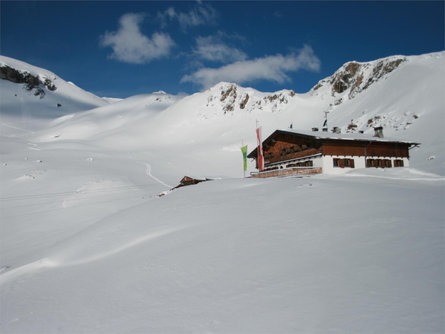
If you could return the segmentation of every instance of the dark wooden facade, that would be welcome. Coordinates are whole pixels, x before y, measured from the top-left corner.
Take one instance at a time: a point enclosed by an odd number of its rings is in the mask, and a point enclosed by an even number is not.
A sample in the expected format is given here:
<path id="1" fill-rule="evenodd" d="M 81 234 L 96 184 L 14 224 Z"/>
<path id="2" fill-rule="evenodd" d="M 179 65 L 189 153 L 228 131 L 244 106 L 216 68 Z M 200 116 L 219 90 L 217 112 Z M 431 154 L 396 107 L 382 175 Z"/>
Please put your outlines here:
<path id="1" fill-rule="evenodd" d="M 321 144 L 310 138 L 306 138 L 292 135 L 292 134 L 283 132 L 277 133 L 275 131 L 276 135 L 265 140 L 263 144 L 263 148 L 265 165 L 287 160 L 301 158 L 321 153 Z M 257 151 L 256 149 L 248 155 L 249 158 L 257 158 Z"/>
<path id="2" fill-rule="evenodd" d="M 322 144 L 322 151 L 323 155 L 366 156 L 393 157 L 402 157 L 409 158 L 409 151 L 410 143 L 394 142 L 386 142 L 362 140 L 327 140 L 325 139 Z"/>
<path id="3" fill-rule="evenodd" d="M 322 133 L 324 137 L 318 136 L 316 131 L 313 135 L 303 134 L 291 131 L 277 130 L 263 142 L 263 148 L 265 167 L 274 164 L 300 158 L 309 157 L 317 155 L 344 156 L 383 157 L 388 157 L 409 158 L 409 148 L 416 143 L 380 140 L 376 138 L 351 139 L 347 138 L 329 138 L 326 133 Z M 257 159 L 257 148 L 248 155 L 248 158 Z"/>

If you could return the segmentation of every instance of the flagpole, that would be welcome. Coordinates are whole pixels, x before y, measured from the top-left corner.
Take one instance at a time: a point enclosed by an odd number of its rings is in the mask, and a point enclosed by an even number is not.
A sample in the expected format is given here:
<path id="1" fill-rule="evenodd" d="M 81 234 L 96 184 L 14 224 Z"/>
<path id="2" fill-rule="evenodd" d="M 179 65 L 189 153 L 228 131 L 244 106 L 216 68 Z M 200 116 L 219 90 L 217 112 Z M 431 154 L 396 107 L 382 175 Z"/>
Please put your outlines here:
<path id="1" fill-rule="evenodd" d="M 243 160 L 243 178 L 245 178 L 245 174 L 244 163 L 244 158 Z M 241 147 L 244 147 L 244 143 L 242 139 L 242 143 Z"/>
<path id="2" fill-rule="evenodd" d="M 256 120 L 257 124 L 257 130 L 256 128 L 258 144 L 257 154 L 258 160 L 257 164 L 259 168 L 259 172 L 262 172 L 264 167 L 264 160 L 262 148 L 262 141 L 261 128 L 262 127 L 258 126 L 258 120 Z"/>
<path id="3" fill-rule="evenodd" d="M 260 160 L 259 156 L 260 152 L 259 153 L 260 147 L 260 146 L 258 143 L 257 152 L 257 161 L 256 163 L 258 167 L 258 170 L 260 170 L 259 163 L 259 158 Z M 256 129 L 258 129 L 259 123 L 257 119 L 256 120 Z"/>

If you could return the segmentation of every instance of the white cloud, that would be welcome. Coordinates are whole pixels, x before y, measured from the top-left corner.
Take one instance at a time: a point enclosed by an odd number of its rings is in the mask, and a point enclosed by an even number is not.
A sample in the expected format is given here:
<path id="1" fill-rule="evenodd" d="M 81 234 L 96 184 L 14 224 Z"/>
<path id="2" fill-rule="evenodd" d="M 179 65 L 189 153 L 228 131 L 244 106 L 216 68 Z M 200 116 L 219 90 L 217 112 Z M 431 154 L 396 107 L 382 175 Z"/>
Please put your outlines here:
<path id="1" fill-rule="evenodd" d="M 196 49 L 193 50 L 193 54 L 198 57 L 204 60 L 220 62 L 225 63 L 243 60 L 247 59 L 247 55 L 242 51 L 236 48 L 229 46 L 222 42 L 219 38 L 212 36 L 206 37 L 196 37 Z"/>
<path id="2" fill-rule="evenodd" d="M 101 45 L 106 47 L 110 46 L 113 50 L 111 57 L 123 62 L 138 64 L 146 63 L 159 58 L 169 55 L 171 49 L 175 44 L 168 34 L 156 32 L 150 38 L 142 34 L 140 30 L 140 25 L 144 18 L 144 14 L 128 13 L 122 16 L 119 21 L 119 28 L 117 32 L 106 32 L 101 38 Z"/>
<path id="3" fill-rule="evenodd" d="M 216 20 L 217 14 L 216 10 L 211 6 L 198 3 L 199 4 L 187 12 L 177 12 L 172 6 L 163 12 L 159 12 L 157 16 L 161 23 L 165 26 L 167 21 L 178 21 L 182 29 L 186 30 L 185 29 L 196 26 L 212 23 Z"/>
<path id="4" fill-rule="evenodd" d="M 295 72 L 301 69 L 316 71 L 320 70 L 320 62 L 314 53 L 311 47 L 306 45 L 299 52 L 289 54 L 284 56 L 279 54 L 272 56 L 268 56 L 251 60 L 238 61 L 218 68 L 203 68 L 190 75 L 185 75 L 180 82 L 190 82 L 201 85 L 202 87 L 207 88 L 219 82 L 224 81 L 235 82 L 240 84 L 257 80 L 266 80 L 281 83 L 291 80 L 287 73 L 291 72 Z"/>

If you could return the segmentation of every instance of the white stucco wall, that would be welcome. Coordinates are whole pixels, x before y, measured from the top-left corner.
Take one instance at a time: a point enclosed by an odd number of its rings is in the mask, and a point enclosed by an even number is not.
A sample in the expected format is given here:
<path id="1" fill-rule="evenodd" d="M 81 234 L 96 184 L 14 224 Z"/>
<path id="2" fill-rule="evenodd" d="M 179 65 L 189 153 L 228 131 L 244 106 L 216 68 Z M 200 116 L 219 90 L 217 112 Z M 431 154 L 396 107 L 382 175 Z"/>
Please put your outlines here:
<path id="1" fill-rule="evenodd" d="M 401 159 L 404 161 L 404 167 L 409 167 L 409 160 L 410 159 L 406 158 Z"/>
<path id="2" fill-rule="evenodd" d="M 319 167 L 323 168 L 323 158 L 322 156 L 318 156 L 313 159 L 313 167 Z"/>
<path id="3" fill-rule="evenodd" d="M 337 155 L 335 156 L 326 155 L 322 157 L 323 163 L 323 173 L 328 174 L 343 174 L 349 171 L 360 168 L 365 168 L 365 162 L 364 157 L 345 156 L 341 156 Z M 354 168 L 348 167 L 340 168 L 342 167 L 334 167 L 333 162 L 334 157 L 336 159 L 353 159 L 354 161 Z"/>
<path id="4" fill-rule="evenodd" d="M 356 169 L 366 168 L 366 162 L 365 157 L 361 156 L 360 157 L 354 156 L 340 156 L 338 155 L 334 156 L 326 155 L 321 157 L 320 156 L 322 163 L 323 173 L 328 174 L 343 174 L 349 171 Z M 354 159 L 354 168 L 348 167 L 340 168 L 342 167 L 334 167 L 333 162 L 334 157 L 336 159 Z M 409 167 L 409 162 L 408 158 L 393 158 L 372 156 L 368 156 L 367 159 L 387 159 L 391 160 L 392 164 L 392 168 L 395 168 L 394 160 L 403 160 L 404 164 L 404 167 Z M 314 164 L 315 167 L 315 161 Z"/>
<path id="5" fill-rule="evenodd" d="M 322 173 L 327 174 L 343 174 L 356 169 L 361 169 L 366 168 L 366 161 L 364 156 L 345 156 L 337 155 L 333 156 L 329 155 L 321 156 L 315 156 L 297 159 L 287 161 L 273 164 L 271 165 L 276 166 L 280 169 L 285 169 L 287 164 L 298 162 L 302 162 L 312 160 L 314 168 L 322 168 Z M 350 167 L 334 167 L 333 162 L 334 157 L 336 159 L 352 159 L 354 162 L 354 168 Z M 368 156 L 367 159 L 380 159 L 384 160 L 387 159 L 391 160 L 394 169 L 394 161 L 402 159 L 404 163 L 404 167 L 409 167 L 409 160 L 406 158 L 393 158 L 372 156 Z"/>

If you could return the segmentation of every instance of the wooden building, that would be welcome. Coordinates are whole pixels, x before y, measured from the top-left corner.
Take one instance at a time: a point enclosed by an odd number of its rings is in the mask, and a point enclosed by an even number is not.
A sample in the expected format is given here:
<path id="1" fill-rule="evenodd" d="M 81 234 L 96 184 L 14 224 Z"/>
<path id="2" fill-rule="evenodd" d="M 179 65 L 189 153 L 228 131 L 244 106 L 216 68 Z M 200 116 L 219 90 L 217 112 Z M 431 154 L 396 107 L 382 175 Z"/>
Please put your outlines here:
<path id="1" fill-rule="evenodd" d="M 263 143 L 264 171 L 257 173 L 253 173 L 252 176 L 263 177 L 297 174 L 316 174 L 320 173 L 333 174 L 343 173 L 350 170 L 360 168 L 382 168 L 403 167 L 409 165 L 409 149 L 419 144 L 415 143 L 398 141 L 382 138 L 381 127 L 375 133 L 381 137 L 372 137 L 361 134 L 348 134 L 321 132 L 310 132 L 287 130 L 275 130 Z M 258 148 L 249 153 L 248 157 L 257 161 L 256 167 L 258 170 Z"/>

